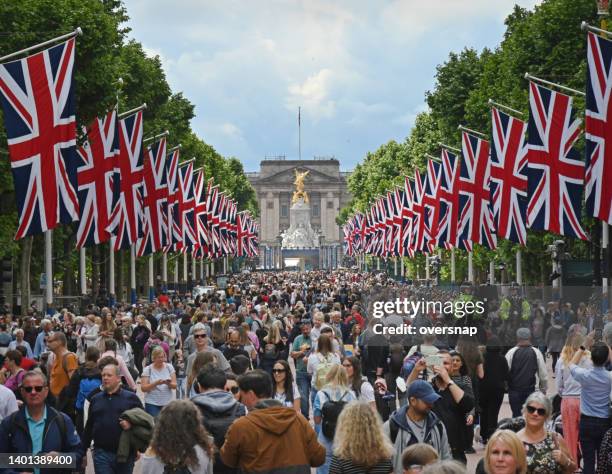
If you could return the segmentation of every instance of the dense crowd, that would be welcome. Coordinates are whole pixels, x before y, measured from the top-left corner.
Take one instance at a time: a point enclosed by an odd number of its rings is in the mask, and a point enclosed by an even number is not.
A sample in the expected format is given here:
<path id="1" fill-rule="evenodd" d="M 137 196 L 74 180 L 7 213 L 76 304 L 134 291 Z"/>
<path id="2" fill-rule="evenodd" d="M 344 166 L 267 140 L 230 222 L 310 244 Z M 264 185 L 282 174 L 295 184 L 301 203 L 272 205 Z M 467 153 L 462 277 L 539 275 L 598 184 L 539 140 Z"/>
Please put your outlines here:
<path id="1" fill-rule="evenodd" d="M 315 467 L 317 474 L 466 473 L 467 454 L 474 452 L 474 442 L 486 446 L 475 472 L 494 474 L 612 473 L 611 377 L 612 315 L 587 304 L 534 303 L 529 313 L 503 320 L 503 305 L 489 299 L 485 315 L 463 318 L 427 311 L 408 317 L 392 313 L 380 318 L 371 317 L 374 303 L 395 298 L 452 300 L 479 297 L 466 287 L 462 291 L 407 285 L 370 272 L 312 272 L 247 273 L 231 276 L 225 289 L 186 295 L 160 293 L 154 302 L 108 308 L 91 305 L 77 315 L 66 309 L 45 318 L 32 307 L 27 317 L 16 317 L 6 305 L 0 319 L 0 453 L 75 453 L 76 469 L 34 469 L 35 473 L 84 471 L 89 457 L 96 473 L 132 473 L 137 461 L 143 473 L 234 473 L 307 474 Z M 431 328 L 470 324 L 477 328 L 476 335 L 446 335 L 442 330 L 393 335 L 380 334 L 375 325 Z M 499 419 L 502 402 L 507 392 L 513 418 Z M 24 468 L 4 468 L 0 472 L 24 472 Z M 507 344 L 508 328 L 512 328 L 512 344 Z"/>

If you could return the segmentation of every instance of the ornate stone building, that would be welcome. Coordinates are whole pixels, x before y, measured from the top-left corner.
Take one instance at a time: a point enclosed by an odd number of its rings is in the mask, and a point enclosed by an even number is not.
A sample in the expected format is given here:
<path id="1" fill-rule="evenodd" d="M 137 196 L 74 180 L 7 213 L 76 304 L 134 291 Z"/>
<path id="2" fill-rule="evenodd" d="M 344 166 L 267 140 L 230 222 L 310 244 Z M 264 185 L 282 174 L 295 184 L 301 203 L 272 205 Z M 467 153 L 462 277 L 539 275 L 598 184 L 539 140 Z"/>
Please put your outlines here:
<path id="1" fill-rule="evenodd" d="M 348 172 L 340 172 L 340 162 L 334 158 L 323 157 L 310 160 L 288 160 L 282 157 L 265 158 L 260 164 L 260 171 L 247 173 L 247 177 L 255 189 L 260 209 L 260 243 L 264 245 L 277 245 L 279 234 L 290 226 L 289 215 L 292 195 L 294 190 L 295 170 L 309 171 L 305 181 L 305 190 L 308 194 L 310 201 L 312 228 L 321 230 L 327 244 L 335 243 L 340 244 L 342 240 L 341 229 L 335 221 L 342 207 L 348 204 L 351 198 L 347 188 Z"/>

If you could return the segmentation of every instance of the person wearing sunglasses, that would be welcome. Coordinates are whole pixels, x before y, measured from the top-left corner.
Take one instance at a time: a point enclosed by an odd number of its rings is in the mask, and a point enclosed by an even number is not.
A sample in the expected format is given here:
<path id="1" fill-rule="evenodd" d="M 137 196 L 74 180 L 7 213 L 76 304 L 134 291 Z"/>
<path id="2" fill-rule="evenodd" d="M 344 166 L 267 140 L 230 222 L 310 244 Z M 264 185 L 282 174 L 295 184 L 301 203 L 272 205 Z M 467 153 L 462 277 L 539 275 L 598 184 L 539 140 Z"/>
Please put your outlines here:
<path id="1" fill-rule="evenodd" d="M 301 403 L 300 394 L 297 385 L 294 381 L 288 362 L 284 360 L 277 360 L 272 369 L 273 383 L 274 381 L 273 392 L 273 399 L 280 401 L 285 407 L 293 407 L 297 412 L 301 412 Z"/>
<path id="2" fill-rule="evenodd" d="M 49 390 L 47 378 L 40 371 L 29 371 L 24 375 L 20 389 L 24 404 L 20 409 L 2 420 L 0 427 L 0 452 L 5 453 L 24 454 L 53 453 L 66 452 L 75 453 L 77 466 L 81 465 L 82 460 L 80 439 L 70 418 L 65 414 L 54 409 L 46 403 Z M 34 469 L 35 474 L 61 473 L 66 474 L 70 473 L 74 469 L 52 469 Z"/>
<path id="3" fill-rule="evenodd" d="M 190 374 L 192 366 L 198 353 L 205 352 L 211 352 L 215 356 L 220 369 L 227 372 L 231 370 L 230 364 L 221 351 L 209 345 L 209 339 L 206 327 L 203 323 L 198 323 L 194 325 L 192 334 L 195 345 L 195 352 L 189 355 L 187 362 L 186 374 Z"/>
<path id="4" fill-rule="evenodd" d="M 573 473 L 577 467 L 576 463 L 572 460 L 568 447 L 562 436 L 555 432 L 547 430 L 545 424 L 552 411 L 552 404 L 544 393 L 537 391 L 528 396 L 523 407 L 523 415 L 525 419 L 525 427 L 517 433 L 525 448 L 527 459 L 527 473 L 548 473 L 552 474 L 563 473 Z"/>

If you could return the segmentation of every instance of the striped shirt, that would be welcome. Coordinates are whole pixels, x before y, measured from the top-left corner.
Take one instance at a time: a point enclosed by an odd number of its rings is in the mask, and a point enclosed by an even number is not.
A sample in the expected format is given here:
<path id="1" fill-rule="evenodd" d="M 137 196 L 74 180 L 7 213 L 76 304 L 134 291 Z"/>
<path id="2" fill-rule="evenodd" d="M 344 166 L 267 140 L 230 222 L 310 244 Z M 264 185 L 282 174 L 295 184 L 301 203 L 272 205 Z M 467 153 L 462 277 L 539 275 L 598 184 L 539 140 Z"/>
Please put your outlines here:
<path id="1" fill-rule="evenodd" d="M 369 469 L 362 465 L 354 464 L 352 461 L 339 458 L 337 456 L 333 455 L 331 459 L 329 474 L 391 474 L 393 471 L 393 465 L 391 459 L 380 461 L 375 465 L 369 468 Z"/>

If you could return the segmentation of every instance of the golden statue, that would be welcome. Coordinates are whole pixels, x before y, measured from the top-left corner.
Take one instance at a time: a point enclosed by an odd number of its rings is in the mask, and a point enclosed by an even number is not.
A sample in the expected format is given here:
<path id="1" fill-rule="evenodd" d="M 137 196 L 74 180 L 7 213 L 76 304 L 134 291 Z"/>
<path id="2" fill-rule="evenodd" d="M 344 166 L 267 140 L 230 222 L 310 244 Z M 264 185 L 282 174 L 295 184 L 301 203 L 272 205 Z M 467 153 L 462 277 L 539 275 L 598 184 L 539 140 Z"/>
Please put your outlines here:
<path id="1" fill-rule="evenodd" d="M 304 189 L 304 182 L 305 178 L 309 173 L 309 171 L 302 172 L 300 173 L 296 168 L 295 173 L 295 180 L 293 184 L 296 186 L 296 190 L 293 194 L 292 199 L 292 204 L 294 204 L 300 200 L 302 197 L 305 203 L 309 203 L 309 198 L 307 194 Z"/>

